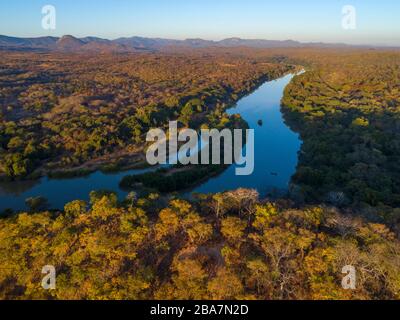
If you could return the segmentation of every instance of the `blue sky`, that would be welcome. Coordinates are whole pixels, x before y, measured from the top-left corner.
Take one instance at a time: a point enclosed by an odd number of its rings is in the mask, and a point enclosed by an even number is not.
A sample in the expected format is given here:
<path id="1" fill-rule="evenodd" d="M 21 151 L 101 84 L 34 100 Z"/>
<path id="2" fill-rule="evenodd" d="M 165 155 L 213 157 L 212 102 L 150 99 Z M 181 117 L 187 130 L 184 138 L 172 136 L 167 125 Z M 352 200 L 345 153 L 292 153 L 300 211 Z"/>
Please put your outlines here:
<path id="1" fill-rule="evenodd" d="M 316 41 L 395 45 L 400 46 L 400 1 L 396 0 L 280 0 L 276 1 L 266 0 L 28 0 L 0 0 L 0 34 L 26 37 L 47 35 L 60 36 L 66 34 L 77 36 L 98 36 L 112 39 L 123 36 L 134 36 L 160 37 L 180 39 L 196 37 L 215 40 L 231 37 L 274 39 L 292 39 L 302 41 Z M 57 12 L 57 29 L 52 31 L 43 30 L 41 26 L 41 8 L 47 4 L 55 5 Z M 342 9 L 343 5 L 353 5 L 357 11 L 357 30 L 343 30 L 342 25 Z"/>

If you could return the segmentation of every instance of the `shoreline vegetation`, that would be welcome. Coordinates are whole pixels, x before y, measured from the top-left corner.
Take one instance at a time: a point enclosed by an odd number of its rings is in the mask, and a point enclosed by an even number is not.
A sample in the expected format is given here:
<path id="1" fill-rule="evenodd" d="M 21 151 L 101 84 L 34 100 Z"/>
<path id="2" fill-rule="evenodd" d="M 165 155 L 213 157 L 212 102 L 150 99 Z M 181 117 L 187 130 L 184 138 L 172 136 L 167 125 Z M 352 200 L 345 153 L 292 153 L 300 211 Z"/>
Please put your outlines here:
<path id="1" fill-rule="evenodd" d="M 327 53 L 313 56 L 313 64 L 308 72 L 297 77 L 287 86 L 282 101 L 282 110 L 287 124 L 294 131 L 299 133 L 303 142 L 299 156 L 299 165 L 293 178 L 292 197 L 301 203 L 326 203 L 340 207 L 352 207 L 363 211 L 373 219 L 383 219 L 390 224 L 396 224 L 400 218 L 399 214 L 395 212 L 400 205 L 400 152 L 399 147 L 400 137 L 396 129 L 399 125 L 400 95 L 398 84 L 400 80 L 400 61 L 398 52 L 380 52 L 370 51 L 361 53 L 356 51 L 335 55 Z"/>
<path id="2" fill-rule="evenodd" d="M 80 168 L 88 163 L 98 168 L 93 160 L 108 157 L 125 150 L 136 155 L 143 148 L 145 134 L 151 127 L 164 127 L 168 121 L 178 119 L 184 124 L 195 128 L 202 125 L 223 126 L 223 110 L 267 80 L 276 78 L 294 68 L 289 65 L 258 61 L 234 55 L 229 58 L 215 52 L 206 58 L 196 54 L 129 54 L 124 58 L 113 55 L 49 54 L 41 56 L 30 53 L 5 52 L 3 65 L 7 75 L 0 78 L 2 89 L 0 99 L 6 95 L 8 104 L 2 111 L 0 117 L 0 173 L 4 179 L 15 180 L 31 177 L 36 178 L 52 171 L 60 171 L 59 168 Z M 14 62 L 22 65 L 18 74 L 13 68 Z M 105 70 L 114 70 L 111 77 L 106 76 Z M 84 66 L 80 62 L 83 56 L 88 60 Z M 69 70 L 62 69 L 66 61 L 70 66 Z M 79 79 L 74 76 L 74 71 L 83 75 Z M 44 67 L 49 77 L 44 78 Z M 227 60 L 222 64 L 221 58 Z M 26 65 L 28 59 L 33 61 Z"/>
<path id="3" fill-rule="evenodd" d="M 227 99 L 236 102 L 242 92 L 254 88 L 256 80 L 269 73 L 272 78 L 285 73 L 290 66 L 306 65 L 307 72 L 295 78 L 286 89 L 282 102 L 282 111 L 289 126 L 300 134 L 303 143 L 289 198 L 260 199 L 257 191 L 243 189 L 212 194 L 196 194 L 190 201 L 182 200 L 175 194 L 163 194 L 147 188 L 174 189 L 177 183 L 190 184 L 195 178 L 180 167 L 124 179 L 129 188 L 141 182 L 149 184 L 139 192 L 132 192 L 121 202 L 113 191 L 92 191 L 89 202 L 76 200 L 66 204 L 63 210 L 46 210 L 46 199 L 40 197 L 27 199 L 29 210 L 0 217 L 0 299 L 51 299 L 178 300 L 182 299 L 251 300 L 391 300 L 400 299 L 400 90 L 400 55 L 398 51 L 385 50 L 300 48 L 268 50 L 233 49 L 203 50 L 181 54 L 140 54 L 125 56 L 87 56 L 82 66 L 82 55 L 50 54 L 39 57 L 32 53 L 6 53 L 0 71 L 0 101 L 2 105 L 0 121 L 0 149 L 1 169 L 15 179 L 30 175 L 44 162 L 53 162 L 57 168 L 77 166 L 126 148 L 128 140 L 144 147 L 143 135 L 151 127 L 164 127 L 167 120 L 177 119 L 186 127 L 200 128 L 206 126 L 220 129 L 241 118 L 226 117 Z M 42 265 L 54 265 L 57 270 L 57 289 L 49 291 L 41 288 Z M 343 266 L 350 265 L 357 269 L 357 290 L 344 290 L 341 284 Z"/>
<path id="4" fill-rule="evenodd" d="M 142 188 L 149 188 L 162 193 L 173 193 L 179 191 L 188 190 L 199 185 L 204 182 L 224 172 L 229 166 L 223 164 L 224 151 L 222 142 L 220 153 L 221 164 L 211 164 L 213 159 L 209 159 L 209 165 L 185 165 L 179 164 L 159 169 L 154 172 L 150 172 L 137 175 L 128 175 L 121 179 L 120 186 L 123 189 L 128 191 L 131 190 L 138 191 Z M 242 119 L 240 115 L 235 114 L 226 118 L 223 129 L 238 129 L 245 130 L 249 128 L 247 122 Z M 252 92 L 256 90 L 265 82 L 261 82 Z M 246 138 L 244 134 L 243 139 L 243 146 L 246 142 Z M 201 151 L 199 151 L 196 156 L 201 158 Z M 244 97 L 246 95 L 238 96 L 238 101 Z M 208 148 L 212 149 L 211 140 Z M 231 107 L 232 105 L 229 106 L 223 111 Z"/>
<path id="5" fill-rule="evenodd" d="M 133 155 L 134 158 L 140 158 L 139 162 L 129 160 L 129 155 L 126 159 L 120 160 L 116 163 L 105 161 L 99 165 L 92 165 L 90 169 L 84 164 L 78 169 L 72 169 L 61 171 L 51 171 L 47 174 L 49 178 L 70 178 L 87 176 L 97 171 L 100 171 L 104 173 L 111 173 L 122 172 L 134 169 L 143 169 L 151 167 L 145 160 L 145 147 Z M 251 89 L 245 90 L 237 94 L 234 101 L 230 97 L 225 97 L 223 103 L 226 106 L 221 110 L 222 116 L 225 111 L 235 105 L 238 101 L 254 92 L 265 83 L 271 81 L 278 79 L 289 73 L 298 71 L 301 66 L 289 66 L 294 69 L 289 70 L 272 78 L 267 75 L 264 75 L 253 84 Z M 235 119 L 236 116 L 231 116 L 229 120 L 224 124 L 226 129 L 235 126 L 235 129 L 247 129 L 248 125 L 241 119 Z M 224 171 L 227 166 L 219 166 L 219 169 L 212 168 L 212 166 L 207 166 L 210 173 L 209 179 L 210 178 Z M 204 176 L 197 182 L 192 183 L 190 187 L 192 187 L 204 181 L 208 177 Z M 123 182 L 122 180 L 120 185 L 127 189 L 130 187 L 125 178 Z M 167 174 L 169 173 L 169 169 L 163 169 L 156 170 Z M 201 128 L 207 128 L 209 123 L 204 123 Z M 186 187 L 174 190 L 174 191 L 186 189 Z M 190 167 L 187 171 L 191 171 Z M 206 170 L 200 170 L 203 172 Z"/>
<path id="6" fill-rule="evenodd" d="M 78 169 L 74 169 L 53 171 L 48 172 L 47 175 L 50 179 L 65 179 L 79 177 L 83 177 L 91 175 L 91 174 L 99 171 L 106 174 L 119 173 L 132 170 L 139 169 L 145 169 L 151 167 L 145 160 L 141 159 L 139 161 L 135 160 L 131 161 L 125 159 L 116 163 L 114 162 L 107 163 L 106 161 L 104 164 L 92 166 L 84 166 Z"/>
<path id="7" fill-rule="evenodd" d="M 64 179 L 89 176 L 89 175 L 98 171 L 105 173 L 114 173 L 128 171 L 134 169 L 144 169 L 150 167 L 152 167 L 146 163 L 143 147 L 141 150 L 135 153 L 117 161 L 117 163 L 111 159 L 107 161 L 103 156 L 97 164 L 95 161 L 99 159 L 94 159 L 87 164 L 83 164 L 75 168 L 71 168 L 66 170 L 57 170 L 57 169 L 49 171 L 39 169 L 23 179 L 30 180 L 35 180 L 45 176 L 49 177 L 51 179 Z M 285 72 L 284 74 L 280 75 L 276 78 L 263 77 L 259 79 L 250 91 L 244 91 L 237 95 L 237 100 L 233 101 L 226 101 L 226 109 L 230 108 L 234 105 L 241 99 L 255 91 L 263 84 L 266 82 L 276 80 L 290 72 Z M 216 171 L 223 172 L 223 169 L 217 170 L 211 169 L 211 177 L 214 176 Z M 6 177 L 0 177 L 0 181 L 11 181 Z M 248 125 L 242 125 L 236 128 L 239 129 L 246 129 Z M 294 67 L 295 71 L 298 67 Z M 113 158 L 112 154 L 109 158 Z"/>
<path id="8" fill-rule="evenodd" d="M 125 190 L 130 191 L 130 190 L 139 191 L 144 188 L 153 190 L 156 192 L 167 193 L 167 194 L 190 189 L 224 172 L 228 166 L 226 165 L 198 165 L 194 166 L 175 166 L 169 169 L 163 168 L 154 172 L 150 172 L 138 175 L 128 175 L 123 178 L 120 183 L 120 187 Z"/>
<path id="9" fill-rule="evenodd" d="M 195 167 L 190 165 L 186 166 L 178 165 L 159 169 L 154 172 L 150 172 L 137 175 L 128 175 L 121 179 L 120 187 L 128 192 L 130 190 L 139 191 L 144 188 L 163 193 L 173 193 L 179 191 L 189 190 L 224 172 L 230 165 L 198 165 Z M 230 118 L 233 119 L 233 123 L 227 123 L 225 128 L 232 129 L 240 129 L 244 130 L 249 128 L 247 123 L 238 115 L 232 115 Z M 293 70 L 282 74 L 278 79 L 290 73 L 297 74 L 304 72 L 304 68 L 300 66 L 293 66 Z M 267 82 L 272 81 L 277 79 L 268 79 L 257 85 L 251 92 L 255 91 L 261 86 Z M 238 101 L 243 98 L 252 93 L 247 93 L 238 96 Z M 262 120 L 258 120 L 258 125 L 263 125 Z M 226 108 L 226 109 L 231 108 L 232 104 Z M 223 156 L 221 153 L 221 160 Z M 238 116 L 239 118 L 235 119 Z"/>
<path id="10" fill-rule="evenodd" d="M 308 71 L 291 82 L 286 89 L 282 104 L 285 120 L 293 130 L 299 132 L 303 142 L 297 169 L 290 188 L 290 197 L 298 203 L 327 203 L 340 207 L 355 207 L 367 212 L 374 218 L 385 216 L 391 223 L 397 219 L 391 213 L 400 203 L 399 154 L 396 143 L 399 139 L 393 130 L 397 125 L 398 93 L 395 88 L 398 77 L 398 52 L 389 50 L 383 51 L 316 49 L 236 50 L 230 56 L 216 49 L 205 59 L 201 54 L 187 53 L 195 69 L 204 76 L 204 70 L 198 70 L 200 64 L 206 64 L 205 70 L 219 70 L 212 78 L 218 78 L 224 85 L 211 89 L 209 84 L 189 95 L 180 92 L 179 97 L 169 92 L 168 99 L 160 96 L 159 103 L 136 109 L 132 116 L 119 118 L 120 125 L 105 126 L 112 135 L 134 138 L 143 147 L 144 127 L 150 128 L 157 124 L 163 129 L 166 120 L 179 120 L 184 127 L 200 128 L 205 127 L 225 128 L 230 119 L 223 112 L 236 101 L 259 86 L 264 81 L 274 79 L 294 70 L 300 71 L 304 66 Z M 33 118 L 34 112 L 29 108 L 19 111 L 16 107 L 2 113 L 1 138 L 0 160 L 3 168 L 25 172 L 24 166 L 30 162 L 21 159 L 21 153 L 33 155 L 38 159 L 38 149 L 22 140 L 22 134 L 29 128 L 36 128 L 36 124 L 26 125 L 27 119 L 22 122 L 21 113 Z M 151 68 L 159 67 L 160 61 L 169 63 L 182 55 L 175 53 L 171 55 L 156 54 L 157 59 L 146 54 L 140 55 L 140 62 L 150 59 Z M 92 103 L 83 102 L 82 107 L 88 109 L 90 105 L 96 111 L 93 115 L 103 122 L 106 118 L 104 108 L 112 106 L 98 103 L 97 110 Z M 91 172 L 84 167 L 79 172 L 56 172 L 53 177 L 65 177 L 85 175 Z M 104 136 L 98 141 L 97 148 L 109 156 L 108 138 Z M 74 63 L 74 59 L 80 55 L 51 55 L 57 61 L 62 57 Z M 102 165 L 104 171 L 119 170 L 119 165 Z M 104 124 L 97 124 L 88 131 L 97 135 Z M 65 114 L 58 111 L 52 117 L 65 120 Z M 34 115 L 46 119 L 51 117 L 48 113 Z M 150 78 L 158 79 L 163 72 L 158 72 Z M 16 123 L 19 118 L 24 125 L 20 129 Z M 390 141 L 396 141 L 394 148 L 390 148 Z M 237 78 L 226 77 L 234 72 Z M 233 63 L 221 63 L 222 58 Z M 131 55 L 130 59 L 138 59 L 137 55 Z M 171 70 L 167 70 L 167 78 L 171 76 Z M 106 54 L 103 63 L 108 63 Z M 373 179 L 366 172 L 372 172 Z M 64 131 L 61 136 L 68 137 Z M 27 53 L 18 53 L 24 57 Z M 98 62 L 95 58 L 91 63 Z M 125 66 L 125 60 L 120 65 Z M 93 157 L 86 152 L 86 156 Z"/>

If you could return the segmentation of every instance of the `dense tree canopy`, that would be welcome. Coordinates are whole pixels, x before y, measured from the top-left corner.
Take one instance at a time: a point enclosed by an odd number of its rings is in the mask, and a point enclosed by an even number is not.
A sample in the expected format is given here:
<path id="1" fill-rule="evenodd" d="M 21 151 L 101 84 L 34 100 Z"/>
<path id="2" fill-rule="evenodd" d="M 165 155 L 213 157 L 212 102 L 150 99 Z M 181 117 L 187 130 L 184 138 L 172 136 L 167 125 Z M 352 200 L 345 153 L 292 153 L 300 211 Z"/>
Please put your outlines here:
<path id="1" fill-rule="evenodd" d="M 351 51 L 333 54 L 326 52 L 311 56 L 303 55 L 314 63 L 309 71 L 295 78 L 287 88 L 283 100 L 283 108 L 288 124 L 300 133 L 304 143 L 301 150 L 298 169 L 292 183 L 296 185 L 296 195 L 307 201 L 326 201 L 338 205 L 351 205 L 389 206 L 396 207 L 400 205 L 400 136 L 399 132 L 400 102 L 400 54 L 395 52 L 365 52 Z"/>
<path id="2" fill-rule="evenodd" d="M 327 207 L 308 207 L 293 209 L 283 202 L 277 203 L 259 202 L 257 192 L 250 190 L 239 190 L 228 193 L 209 196 L 204 195 L 192 202 L 172 198 L 163 206 L 156 193 L 143 197 L 129 197 L 125 203 L 118 203 L 114 194 L 105 192 L 92 193 L 90 206 L 81 200 L 66 204 L 64 212 L 47 212 L 23 213 L 0 220 L 0 298 L 19 299 L 243 299 L 400 299 L 400 243 L 396 235 L 384 225 L 371 223 Z M 357 271 L 357 290 L 345 291 L 341 286 L 342 268 L 347 265 L 353 265 Z M 55 266 L 57 273 L 56 290 L 45 290 L 41 287 L 42 269 L 46 264 Z"/>
<path id="3" fill-rule="evenodd" d="M 0 65 L 0 177 L 23 178 L 34 172 L 38 174 L 61 169 L 86 167 L 99 162 L 107 164 L 140 154 L 144 146 L 144 137 L 151 127 L 165 127 L 170 120 L 180 120 L 184 125 L 198 128 L 202 125 L 217 127 L 223 125 L 226 118 L 224 109 L 267 79 L 273 79 L 294 68 L 286 64 L 269 63 L 264 59 L 253 60 L 251 56 L 214 52 L 206 54 L 193 52 L 173 53 L 90 54 L 32 53 L 2 51 Z"/>
<path id="4" fill-rule="evenodd" d="M 256 191 L 241 189 L 230 192 L 195 196 L 191 202 L 179 199 L 169 193 L 182 187 L 186 188 L 225 168 L 213 166 L 174 168 L 123 179 L 122 186 L 133 189 L 140 183 L 147 188 L 131 194 L 121 203 L 113 192 L 95 191 L 90 194 L 90 203 L 78 200 L 68 203 L 63 210 L 49 210 L 47 200 L 42 197 L 26 199 L 30 211 L 0 217 L 0 298 L 19 299 L 400 299 L 400 110 L 400 55 L 398 51 L 349 49 L 200 49 L 195 51 L 123 54 L 80 54 L 1 52 L 0 71 L 0 178 L 18 179 L 52 172 L 61 168 L 79 168 L 82 175 L 98 164 L 107 165 L 103 170 L 116 170 L 127 159 L 132 159 L 144 151 L 144 134 L 152 127 L 166 127 L 169 120 L 178 120 L 184 127 L 223 129 L 242 125 L 240 117 L 225 114 L 227 107 L 268 79 L 273 79 L 303 66 L 307 72 L 295 77 L 285 91 L 282 107 L 287 123 L 300 134 L 303 141 L 298 166 L 290 187 L 290 199 L 260 200 Z M 41 288 L 42 267 L 53 264 L 57 272 L 57 286 L 54 291 Z M 355 290 L 344 290 L 341 285 L 343 267 L 351 265 L 357 269 L 357 285 Z M 69 171 L 52 173 L 56 176 L 75 174 Z"/>

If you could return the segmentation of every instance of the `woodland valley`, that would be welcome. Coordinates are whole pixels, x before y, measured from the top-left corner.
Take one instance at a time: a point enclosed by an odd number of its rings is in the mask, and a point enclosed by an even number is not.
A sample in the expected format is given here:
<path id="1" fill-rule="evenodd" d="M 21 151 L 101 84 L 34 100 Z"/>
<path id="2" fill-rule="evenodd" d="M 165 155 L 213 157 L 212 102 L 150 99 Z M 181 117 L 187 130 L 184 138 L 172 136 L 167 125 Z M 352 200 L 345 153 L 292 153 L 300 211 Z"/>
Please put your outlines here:
<path id="1" fill-rule="evenodd" d="M 0 37 L 0 181 L 10 183 L 39 179 L 44 176 L 59 178 L 82 176 L 98 170 L 112 172 L 130 168 L 145 168 L 146 133 L 153 127 L 168 129 L 168 121 L 179 121 L 181 128 L 247 128 L 247 123 L 238 115 L 228 114 L 226 110 L 266 82 L 291 74 L 296 74 L 287 86 L 281 101 L 281 109 L 286 125 L 300 136 L 302 142 L 296 169 L 285 195 L 273 198 L 261 196 L 257 190 L 244 188 L 207 194 L 195 194 L 189 199 L 183 199 L 178 191 L 224 171 L 224 166 L 181 167 L 122 178 L 121 184 L 131 191 L 125 199 L 121 199 L 111 190 L 92 190 L 89 201 L 77 199 L 56 210 L 46 205 L 46 196 L 27 199 L 27 211 L 5 210 L 0 215 L 0 299 L 233 299 L 256 300 L 281 299 L 400 299 L 400 50 L 393 49 L 286 44 L 286 48 L 254 46 L 201 45 L 189 47 L 175 44 L 161 48 L 121 50 L 122 43 L 100 46 L 92 44 L 90 49 L 71 50 L 71 41 L 68 37 L 64 49 L 3 47 Z M 42 268 L 46 265 L 55 265 L 57 272 L 57 290 L 46 291 L 41 288 Z M 342 268 L 348 264 L 357 268 L 357 290 L 346 290 L 341 286 Z M 133 187 L 139 183 L 144 186 L 138 190 Z"/>

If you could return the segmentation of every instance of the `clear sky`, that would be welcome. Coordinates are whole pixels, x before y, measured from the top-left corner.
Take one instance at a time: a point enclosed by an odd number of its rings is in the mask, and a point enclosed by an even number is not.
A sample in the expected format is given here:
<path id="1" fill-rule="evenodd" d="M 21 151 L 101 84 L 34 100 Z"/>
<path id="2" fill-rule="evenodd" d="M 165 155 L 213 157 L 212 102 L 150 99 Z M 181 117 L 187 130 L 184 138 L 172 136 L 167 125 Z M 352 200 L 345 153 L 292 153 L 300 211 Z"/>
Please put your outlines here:
<path id="1" fill-rule="evenodd" d="M 48 35 L 57 36 L 68 34 L 81 37 L 90 35 L 112 39 L 124 36 L 134 36 L 159 37 L 179 39 L 190 38 L 200 38 L 217 40 L 229 37 L 255 38 L 283 40 L 288 39 L 306 41 L 342 42 L 360 44 L 400 45 L 400 0 L 394 0 L 263 0 L 0 0 L 0 34 L 24 37 L 31 37 Z M 41 10 L 43 5 L 54 5 L 57 11 L 57 30 L 43 30 L 41 26 L 42 15 Z M 344 5 L 352 5 L 356 8 L 357 26 L 355 30 L 346 30 L 342 28 L 342 9 Z"/>

